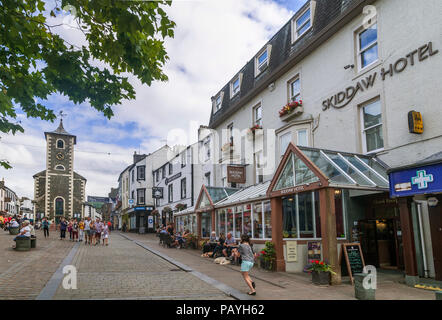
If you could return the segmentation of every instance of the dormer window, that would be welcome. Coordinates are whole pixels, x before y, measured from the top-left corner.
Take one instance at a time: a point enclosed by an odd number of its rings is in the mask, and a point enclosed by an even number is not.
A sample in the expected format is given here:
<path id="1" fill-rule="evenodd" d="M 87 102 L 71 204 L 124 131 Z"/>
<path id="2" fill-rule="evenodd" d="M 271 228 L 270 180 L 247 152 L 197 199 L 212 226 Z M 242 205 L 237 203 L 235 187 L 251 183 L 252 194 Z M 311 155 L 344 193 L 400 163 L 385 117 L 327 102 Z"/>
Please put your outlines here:
<path id="1" fill-rule="evenodd" d="M 270 58 L 271 50 L 272 46 L 271 45 L 267 45 L 265 49 L 258 54 L 255 59 L 255 77 L 257 76 L 262 72 L 268 67 Z"/>
<path id="2" fill-rule="evenodd" d="M 263 68 L 267 67 L 268 61 L 268 54 L 266 49 L 258 58 L 258 70 L 265 69 Z"/>
<path id="3" fill-rule="evenodd" d="M 231 84 L 231 97 L 235 96 L 236 94 L 240 92 L 240 80 L 239 75 Z"/>
<path id="4" fill-rule="evenodd" d="M 212 100 L 214 113 L 221 109 L 222 105 L 223 98 L 224 94 L 224 92 L 222 92 L 218 95 Z"/>
<path id="5" fill-rule="evenodd" d="M 292 21 L 292 42 L 296 41 L 301 37 L 309 30 L 310 30 L 313 25 L 313 20 L 315 7 L 316 5 L 316 1 L 310 1 L 310 5 L 298 14 L 295 17 Z"/>

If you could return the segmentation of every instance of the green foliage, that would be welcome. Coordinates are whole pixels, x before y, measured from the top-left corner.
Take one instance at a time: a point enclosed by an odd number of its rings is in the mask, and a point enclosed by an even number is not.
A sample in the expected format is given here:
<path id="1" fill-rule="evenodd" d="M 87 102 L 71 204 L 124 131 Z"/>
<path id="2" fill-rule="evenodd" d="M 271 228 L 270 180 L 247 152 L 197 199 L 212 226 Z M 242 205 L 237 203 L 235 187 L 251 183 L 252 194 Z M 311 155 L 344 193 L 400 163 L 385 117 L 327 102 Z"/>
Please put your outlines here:
<path id="1" fill-rule="evenodd" d="M 268 264 L 268 266 L 269 270 L 273 270 L 275 264 L 276 258 L 276 252 L 274 244 L 270 241 L 266 241 L 265 246 L 265 248 L 260 251 L 260 258 Z"/>
<path id="2" fill-rule="evenodd" d="M 16 108 L 20 108 L 29 117 L 52 121 L 56 118 L 54 112 L 44 103 L 51 94 L 58 93 L 67 97 L 76 104 L 86 102 L 109 118 L 114 115 L 112 107 L 121 103 L 124 99 L 135 99 L 135 90 L 122 73 L 132 73 L 144 84 L 150 85 L 154 81 L 165 81 L 169 78 L 161 71 L 168 58 L 164 45 L 165 38 L 174 36 L 175 23 L 168 18 L 162 6 L 170 6 L 172 1 L 64 0 L 56 1 L 54 9 L 42 0 L 0 0 L 0 133 L 7 133 L 25 132 L 20 124 L 15 121 L 17 117 Z M 82 31 L 87 41 L 87 46 L 76 47 L 60 37 L 56 32 L 63 25 L 49 25 L 48 17 L 66 17 L 61 8 L 72 7 L 71 13 L 75 13 L 76 17 L 74 26 Z M 6 161 L 0 161 L 0 166 L 6 167 Z"/>
<path id="3" fill-rule="evenodd" d="M 337 274 L 333 271 L 332 266 L 322 261 L 316 260 L 317 261 L 313 261 L 311 265 L 307 270 L 311 272 L 313 271 L 320 272 L 329 272 L 332 274 Z"/>

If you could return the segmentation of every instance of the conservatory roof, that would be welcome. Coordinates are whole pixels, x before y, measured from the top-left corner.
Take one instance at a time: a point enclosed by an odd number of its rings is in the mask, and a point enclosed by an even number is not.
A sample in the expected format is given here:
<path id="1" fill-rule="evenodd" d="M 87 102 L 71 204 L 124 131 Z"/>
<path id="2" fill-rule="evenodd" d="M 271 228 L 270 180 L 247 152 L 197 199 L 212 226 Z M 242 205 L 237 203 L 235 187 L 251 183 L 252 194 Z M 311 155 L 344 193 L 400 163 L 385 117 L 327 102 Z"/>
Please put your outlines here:
<path id="1" fill-rule="evenodd" d="M 185 215 L 191 213 L 193 213 L 195 210 L 195 206 L 193 206 L 188 208 L 187 208 L 178 212 L 174 213 L 174 216 L 178 216 Z"/>
<path id="2" fill-rule="evenodd" d="M 234 188 L 216 187 L 211 187 L 203 185 L 201 189 L 200 194 L 196 203 L 195 208 L 197 210 L 201 210 L 205 208 L 213 208 L 214 205 L 228 197 L 239 190 Z"/>
<path id="3" fill-rule="evenodd" d="M 386 172 L 388 168 L 383 162 L 374 156 L 361 155 L 353 153 L 333 151 L 307 147 L 298 147 L 290 143 L 267 191 L 267 196 L 280 196 L 285 194 L 294 193 L 326 187 L 358 189 L 384 191 L 388 191 L 389 185 L 388 177 Z"/>
<path id="4" fill-rule="evenodd" d="M 233 204 L 241 203 L 243 202 L 259 200 L 263 198 L 267 198 L 266 193 L 268 188 L 270 184 L 270 181 L 266 181 L 268 182 L 261 183 L 244 188 L 239 190 L 233 194 L 221 201 L 216 203 L 216 207 L 224 207 Z"/>

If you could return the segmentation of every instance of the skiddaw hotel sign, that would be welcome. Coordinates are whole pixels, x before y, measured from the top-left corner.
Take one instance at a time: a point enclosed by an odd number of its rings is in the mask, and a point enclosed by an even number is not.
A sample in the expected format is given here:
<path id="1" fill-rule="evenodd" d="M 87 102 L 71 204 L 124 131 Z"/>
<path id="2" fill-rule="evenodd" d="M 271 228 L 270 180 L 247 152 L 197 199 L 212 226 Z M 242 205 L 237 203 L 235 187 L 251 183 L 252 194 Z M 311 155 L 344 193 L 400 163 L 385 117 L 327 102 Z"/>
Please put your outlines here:
<path id="1" fill-rule="evenodd" d="M 374 73 L 360 80 L 354 85 L 348 87 L 323 101 L 322 106 L 323 112 L 332 107 L 337 109 L 342 108 L 349 104 L 358 93 L 373 87 L 379 73 L 375 72 Z M 433 49 L 432 41 L 409 53 L 406 56 L 399 59 L 394 63 L 390 64 L 388 68 L 381 68 L 380 77 L 383 82 L 387 76 L 392 77 L 396 74 L 404 71 L 409 65 L 414 66 L 417 61 L 421 62 L 428 58 L 433 56 L 440 51 Z"/>

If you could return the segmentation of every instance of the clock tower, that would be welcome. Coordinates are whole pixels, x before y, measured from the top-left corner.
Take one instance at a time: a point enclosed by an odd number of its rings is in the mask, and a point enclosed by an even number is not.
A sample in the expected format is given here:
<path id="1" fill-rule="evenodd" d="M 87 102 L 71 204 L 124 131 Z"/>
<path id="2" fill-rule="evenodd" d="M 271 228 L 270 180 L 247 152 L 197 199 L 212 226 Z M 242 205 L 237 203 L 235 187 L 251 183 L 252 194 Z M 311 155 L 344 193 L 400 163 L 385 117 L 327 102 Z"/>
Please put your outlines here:
<path id="1" fill-rule="evenodd" d="M 63 120 L 61 119 L 58 127 L 55 131 L 49 132 L 45 132 L 46 144 L 46 170 L 34 175 L 35 194 L 36 204 L 36 211 L 38 219 L 43 214 L 50 219 L 54 219 L 57 224 L 61 217 L 70 218 L 79 218 L 83 217 L 83 206 L 82 204 L 85 200 L 85 191 L 86 179 L 74 172 L 74 147 L 76 144 L 76 136 L 69 133 L 63 128 Z"/>

